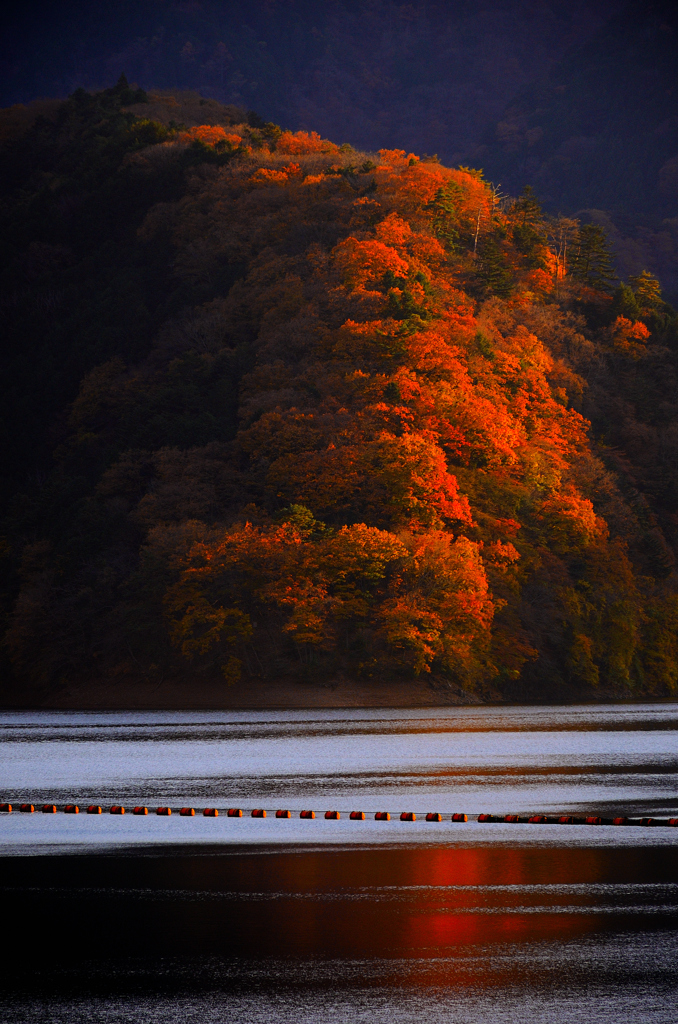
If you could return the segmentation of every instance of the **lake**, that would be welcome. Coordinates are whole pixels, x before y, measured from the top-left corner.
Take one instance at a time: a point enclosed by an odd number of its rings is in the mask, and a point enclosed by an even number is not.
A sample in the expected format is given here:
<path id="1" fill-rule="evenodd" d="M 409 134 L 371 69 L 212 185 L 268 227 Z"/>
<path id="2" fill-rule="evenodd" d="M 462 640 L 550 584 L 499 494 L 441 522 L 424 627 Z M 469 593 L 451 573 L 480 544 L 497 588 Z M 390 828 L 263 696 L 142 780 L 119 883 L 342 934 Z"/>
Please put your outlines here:
<path id="1" fill-rule="evenodd" d="M 477 814 L 678 815 L 678 704 L 657 703 L 596 706 L 256 712 L 7 712 L 0 714 L 0 797 L 13 803 L 126 805 L 126 815 L 13 814 L 0 816 L 3 904 L 13 940 L 4 964 L 0 1020 L 15 1022 L 290 1022 L 557 1022 L 591 1021 L 675 1022 L 678 981 L 678 829 L 572 825 L 481 824 Z M 173 806 L 172 817 L 130 815 L 135 804 Z M 467 813 L 467 823 L 422 821 L 428 811 Z M 202 817 L 204 806 L 220 807 L 219 818 Z M 196 817 L 179 817 L 180 806 L 195 806 Z M 248 816 L 253 807 L 268 809 L 265 820 Z M 244 808 L 243 818 L 226 817 L 227 807 Z M 299 819 L 300 809 L 315 810 L 315 820 Z M 373 821 L 379 810 L 390 811 L 391 821 Z M 290 809 L 290 819 L 275 819 L 275 809 Z M 416 821 L 399 821 L 401 811 L 415 812 Z M 325 810 L 339 810 L 340 820 L 325 820 Z M 353 810 L 366 812 L 366 820 L 350 821 Z"/>

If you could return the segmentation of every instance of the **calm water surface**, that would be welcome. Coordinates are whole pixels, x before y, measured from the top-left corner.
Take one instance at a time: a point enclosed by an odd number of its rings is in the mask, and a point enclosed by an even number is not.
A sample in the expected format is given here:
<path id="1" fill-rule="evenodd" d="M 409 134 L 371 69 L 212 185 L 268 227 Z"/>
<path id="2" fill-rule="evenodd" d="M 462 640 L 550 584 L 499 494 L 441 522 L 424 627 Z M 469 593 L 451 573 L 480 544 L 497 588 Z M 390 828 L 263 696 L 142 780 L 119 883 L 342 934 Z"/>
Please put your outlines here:
<path id="1" fill-rule="evenodd" d="M 13 802 L 123 804 L 313 808 L 315 821 L 252 819 L 15 814 L 0 818 L 0 842 L 5 932 L 13 937 L 3 971 L 0 1020 L 15 1022 L 295 1022 L 580 1022 L 672 1022 L 678 1021 L 678 829 L 428 823 L 324 821 L 325 809 L 465 812 L 678 814 L 678 704 L 597 707 L 190 713 L 5 713 L 0 716 L 0 797 Z"/>

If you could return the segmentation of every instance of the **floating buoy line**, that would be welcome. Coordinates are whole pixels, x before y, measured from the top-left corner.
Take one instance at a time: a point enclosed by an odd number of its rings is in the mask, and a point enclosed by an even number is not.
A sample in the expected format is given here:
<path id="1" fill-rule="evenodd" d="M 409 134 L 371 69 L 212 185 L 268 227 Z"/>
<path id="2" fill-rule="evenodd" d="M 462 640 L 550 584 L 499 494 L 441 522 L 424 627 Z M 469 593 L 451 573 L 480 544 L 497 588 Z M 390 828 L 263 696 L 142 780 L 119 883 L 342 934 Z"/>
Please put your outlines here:
<path id="1" fill-rule="evenodd" d="M 192 807 L 173 808 L 169 806 L 160 806 L 149 811 L 148 806 L 138 805 L 127 809 L 122 805 L 111 805 L 106 808 L 96 803 L 81 807 L 76 804 L 57 805 L 49 803 L 35 805 L 31 803 L 14 804 L 7 802 L 0 804 L 0 814 L 22 813 L 67 814 L 102 814 L 123 815 L 127 812 L 139 816 L 146 816 L 153 813 L 159 816 L 170 816 L 175 813 L 182 817 L 193 817 L 200 814 L 204 817 L 217 817 L 221 814 L 230 818 L 266 818 L 268 813 L 277 819 L 315 819 L 317 813 L 312 810 L 223 808 L 209 807 L 197 810 Z M 524 824 L 614 826 L 645 826 L 678 827 L 678 817 L 633 817 L 623 816 L 609 817 L 593 815 L 583 816 L 566 814 L 557 816 L 540 814 L 527 815 L 509 814 L 503 815 L 489 814 L 469 815 L 465 813 L 433 812 L 424 813 L 403 811 L 393 813 L 393 817 L 403 822 L 416 822 L 418 813 L 420 821 L 441 823 L 447 821 L 454 823 L 473 821 L 483 824 Z M 364 821 L 371 817 L 376 821 L 391 821 L 392 811 L 352 811 L 326 810 L 324 814 L 324 820 L 340 820 L 342 815 L 353 821 Z"/>

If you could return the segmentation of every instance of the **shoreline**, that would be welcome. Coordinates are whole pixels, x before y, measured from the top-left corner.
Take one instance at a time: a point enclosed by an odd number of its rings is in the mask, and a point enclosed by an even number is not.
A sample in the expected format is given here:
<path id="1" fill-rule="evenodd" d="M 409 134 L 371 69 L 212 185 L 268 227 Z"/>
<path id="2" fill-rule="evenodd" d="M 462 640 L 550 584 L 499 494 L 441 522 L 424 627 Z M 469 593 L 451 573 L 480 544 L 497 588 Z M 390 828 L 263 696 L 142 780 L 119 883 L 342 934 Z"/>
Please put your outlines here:
<path id="1" fill-rule="evenodd" d="M 344 681 L 323 684 L 249 681 L 245 684 L 228 685 L 220 681 L 205 681 L 195 686 L 185 682 L 137 683 L 75 685 L 40 691 L 6 692 L 0 695 L 0 710 L 181 710 L 278 709 L 388 707 L 429 707 L 469 705 L 480 705 L 487 703 L 476 695 L 462 690 L 438 689 L 426 682 L 380 683 L 367 684 Z"/>
<path id="2" fill-rule="evenodd" d="M 677 696 L 629 695 L 598 691 L 568 695 L 567 700 L 550 693 L 541 699 L 505 697 L 498 693 L 483 698 L 476 694 L 430 681 L 384 682 L 363 683 L 344 679 L 322 684 L 282 681 L 276 682 L 250 681 L 229 686 L 219 680 L 204 680 L 195 686 L 185 681 L 145 682 L 135 681 L 64 685 L 58 689 L 6 690 L 0 693 L 0 711 L 54 710 L 87 711 L 123 711 L 278 710 L 388 708 L 418 708 L 519 705 L 573 705 L 593 703 L 674 703 Z"/>

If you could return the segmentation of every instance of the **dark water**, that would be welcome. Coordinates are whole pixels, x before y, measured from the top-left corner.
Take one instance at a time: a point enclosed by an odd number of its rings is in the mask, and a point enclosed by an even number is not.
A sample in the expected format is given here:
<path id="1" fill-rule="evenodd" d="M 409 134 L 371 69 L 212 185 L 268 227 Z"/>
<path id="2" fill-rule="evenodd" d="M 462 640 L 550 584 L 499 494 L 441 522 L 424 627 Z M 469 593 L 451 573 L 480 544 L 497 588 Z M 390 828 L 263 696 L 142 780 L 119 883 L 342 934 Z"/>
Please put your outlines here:
<path id="1" fill-rule="evenodd" d="M 560 826 L 347 822 L 218 819 L 13 815 L 0 818 L 3 928 L 7 943 L 1 976 L 0 1020 L 54 1022 L 355 1022 L 662 1022 L 678 1022 L 678 830 Z M 678 706 L 634 706 L 609 708 L 471 709 L 418 712 L 242 713 L 238 715 L 4 715 L 0 720 L 2 799 L 109 801 L 243 805 L 465 811 L 678 812 Z"/>

